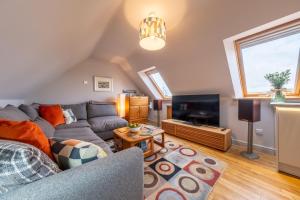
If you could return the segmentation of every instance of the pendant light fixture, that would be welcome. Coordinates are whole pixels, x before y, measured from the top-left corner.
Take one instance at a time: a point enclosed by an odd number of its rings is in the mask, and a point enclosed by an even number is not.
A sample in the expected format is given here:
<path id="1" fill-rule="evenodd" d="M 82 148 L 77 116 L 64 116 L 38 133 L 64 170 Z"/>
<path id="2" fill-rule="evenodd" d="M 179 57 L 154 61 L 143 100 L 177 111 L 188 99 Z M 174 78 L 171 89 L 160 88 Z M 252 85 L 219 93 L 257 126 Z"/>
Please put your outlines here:
<path id="1" fill-rule="evenodd" d="M 140 23 L 140 33 L 139 31 L 140 40 L 139 45 L 143 48 L 150 51 L 153 51 L 161 49 L 165 46 L 166 42 L 166 28 L 165 23 L 163 19 L 158 17 L 153 13 L 152 13 Z"/>

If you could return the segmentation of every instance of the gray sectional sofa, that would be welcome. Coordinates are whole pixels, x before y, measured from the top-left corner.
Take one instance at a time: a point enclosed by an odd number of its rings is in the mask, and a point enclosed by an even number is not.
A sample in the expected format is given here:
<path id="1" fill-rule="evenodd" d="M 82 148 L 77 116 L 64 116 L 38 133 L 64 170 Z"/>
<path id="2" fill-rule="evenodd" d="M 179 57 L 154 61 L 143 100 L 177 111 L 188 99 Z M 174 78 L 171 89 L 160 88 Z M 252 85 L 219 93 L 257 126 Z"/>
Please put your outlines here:
<path id="1" fill-rule="evenodd" d="M 39 104 L 25 105 L 20 105 L 19 108 L 9 105 L 4 108 L 0 109 L 0 118 L 18 121 L 30 120 L 38 124 L 49 138 L 53 137 L 65 139 L 77 139 L 93 143 L 100 146 L 110 155 L 106 158 L 94 161 L 78 167 L 70 169 L 19 188 L 0 197 L 6 199 L 61 199 L 72 200 L 77 199 L 126 200 L 138 200 L 143 199 L 143 154 L 140 149 L 134 148 L 117 153 L 113 153 L 105 140 L 113 138 L 113 129 L 125 126 L 127 125 L 127 121 L 117 116 L 116 107 L 113 103 L 88 102 L 86 103 L 67 105 L 61 105 L 65 109 L 71 108 L 78 121 L 68 125 L 64 124 L 58 126 L 54 129 L 49 123 L 39 116 L 38 111 Z"/>

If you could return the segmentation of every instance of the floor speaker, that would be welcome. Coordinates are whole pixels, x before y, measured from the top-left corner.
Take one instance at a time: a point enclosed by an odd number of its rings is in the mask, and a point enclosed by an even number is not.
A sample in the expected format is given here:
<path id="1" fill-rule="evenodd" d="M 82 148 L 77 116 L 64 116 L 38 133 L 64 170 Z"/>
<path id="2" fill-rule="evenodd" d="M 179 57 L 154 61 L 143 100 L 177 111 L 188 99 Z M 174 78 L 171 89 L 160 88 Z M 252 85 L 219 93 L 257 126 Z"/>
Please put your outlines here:
<path id="1" fill-rule="evenodd" d="M 245 151 L 241 152 L 241 155 L 249 159 L 257 159 L 260 157 L 255 153 L 253 151 L 253 123 L 259 121 L 260 121 L 261 115 L 261 105 L 259 100 L 249 99 L 240 99 L 238 102 L 238 119 L 242 121 L 246 121 L 248 124 L 248 138 L 247 151 Z"/>
<path id="2" fill-rule="evenodd" d="M 157 126 L 160 127 L 160 112 L 162 109 L 162 100 L 153 100 L 153 110 L 156 110 L 157 112 Z"/>

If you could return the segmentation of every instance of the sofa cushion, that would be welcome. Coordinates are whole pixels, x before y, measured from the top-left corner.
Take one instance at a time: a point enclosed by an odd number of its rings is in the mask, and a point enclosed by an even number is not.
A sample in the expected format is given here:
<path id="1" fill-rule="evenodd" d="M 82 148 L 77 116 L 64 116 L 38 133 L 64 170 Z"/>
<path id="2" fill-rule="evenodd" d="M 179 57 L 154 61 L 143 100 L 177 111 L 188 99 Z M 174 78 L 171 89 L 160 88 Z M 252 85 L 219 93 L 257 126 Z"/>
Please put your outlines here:
<path id="1" fill-rule="evenodd" d="M 76 122 L 74 122 L 70 124 L 65 124 L 59 125 L 55 128 L 57 129 L 61 129 L 74 128 L 79 128 L 90 127 L 90 125 L 87 120 L 79 120 Z"/>
<path id="2" fill-rule="evenodd" d="M 39 116 L 38 112 L 33 106 L 29 105 L 21 104 L 18 108 L 30 117 L 33 121 L 37 119 Z"/>
<path id="3" fill-rule="evenodd" d="M 61 171 L 58 167 L 48 156 L 38 149 L 31 145 L 23 143 L 5 140 L 0 140 L 0 196 L 1 200 L 1 194 L 14 190 L 21 186 L 55 174 Z"/>
<path id="4" fill-rule="evenodd" d="M 92 143 L 74 139 L 62 139 L 64 140 L 54 138 L 52 139 L 51 140 L 51 146 L 53 154 L 60 168 L 64 170 L 79 166 L 88 162 L 106 157 L 107 157 L 107 153 L 99 146 Z"/>
<path id="5" fill-rule="evenodd" d="M 115 103 L 103 103 L 91 102 L 87 104 L 88 119 L 89 118 L 99 117 L 108 116 L 116 116 L 117 114 L 116 107 Z"/>
<path id="6" fill-rule="evenodd" d="M 39 108 L 39 113 L 41 116 L 41 117 L 45 119 L 51 124 L 55 127 L 61 124 L 65 124 L 65 120 L 64 118 L 63 111 L 60 105 L 41 105 Z"/>
<path id="7" fill-rule="evenodd" d="M 62 105 L 62 108 L 65 109 L 71 109 L 78 121 L 79 120 L 86 120 L 87 118 L 87 108 L 86 103 L 79 103 L 81 104 L 76 104 Z"/>
<path id="8" fill-rule="evenodd" d="M 8 105 L 4 108 L 0 109 L 0 119 L 4 119 L 18 121 L 23 121 L 30 120 L 30 117 L 26 115 L 26 114 L 16 107 L 11 105 Z"/>
<path id="9" fill-rule="evenodd" d="M 45 135 L 49 138 L 53 137 L 55 130 L 55 129 L 49 122 L 44 119 L 40 117 L 39 117 L 37 118 L 36 118 L 33 122 L 37 124 L 43 131 Z"/>
<path id="10" fill-rule="evenodd" d="M 63 113 L 65 120 L 66 124 L 70 124 L 74 122 L 77 122 L 77 118 L 76 117 L 72 111 L 71 109 L 65 109 L 64 108 Z"/>
<path id="11" fill-rule="evenodd" d="M 40 127 L 36 124 L 30 121 L 18 121 L 0 120 L 0 139 L 11 140 L 17 141 L 33 145 L 41 150 L 46 154 L 52 159 L 53 159 L 53 157 L 48 139 Z"/>
<path id="12" fill-rule="evenodd" d="M 86 127 L 82 128 L 76 128 L 60 129 L 56 129 L 54 136 L 55 138 L 62 139 L 75 139 L 93 143 L 101 147 L 105 150 L 106 153 L 111 154 L 112 154 L 112 152 L 110 148 L 106 143 L 105 141 L 104 141 L 93 132 L 90 128 Z"/>
<path id="13" fill-rule="evenodd" d="M 116 129 L 122 127 L 127 126 L 128 122 L 124 119 L 120 117 L 116 116 L 105 116 L 103 117 L 97 117 L 89 119 L 88 122 L 90 123 L 91 127 L 94 132 L 102 132 Z"/>

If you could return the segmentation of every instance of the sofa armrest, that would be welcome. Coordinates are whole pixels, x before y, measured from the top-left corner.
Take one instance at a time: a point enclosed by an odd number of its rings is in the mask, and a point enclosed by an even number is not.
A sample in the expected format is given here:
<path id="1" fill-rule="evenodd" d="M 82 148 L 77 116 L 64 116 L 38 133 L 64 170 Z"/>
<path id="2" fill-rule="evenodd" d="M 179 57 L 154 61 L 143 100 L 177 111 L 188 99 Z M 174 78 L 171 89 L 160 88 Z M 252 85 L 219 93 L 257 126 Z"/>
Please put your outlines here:
<path id="1" fill-rule="evenodd" d="M 75 168 L 70 169 L 27 185 L 4 195 L 4 199 L 12 199 L 16 200 L 20 199 L 41 200 L 51 199 L 70 200 L 96 199 L 103 200 L 139 200 L 143 199 L 143 152 L 138 148 L 135 147 L 112 155 L 106 158 L 90 162 Z"/>

